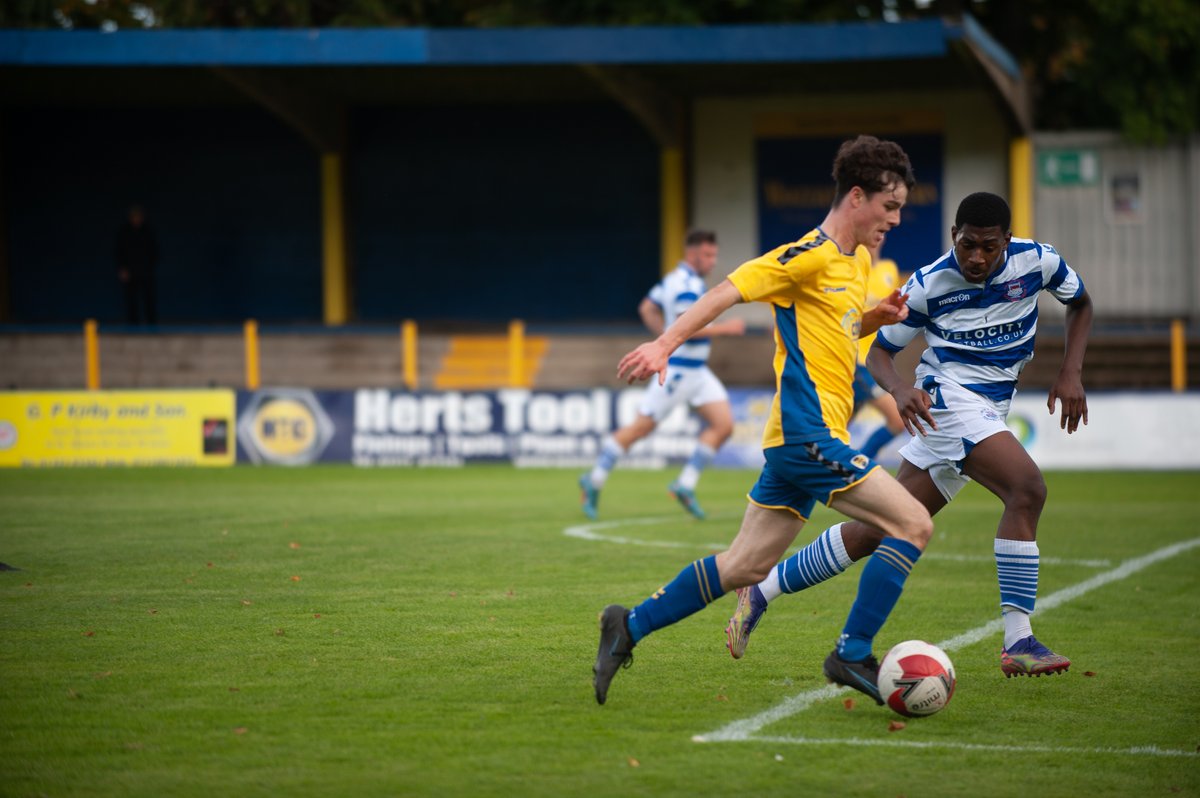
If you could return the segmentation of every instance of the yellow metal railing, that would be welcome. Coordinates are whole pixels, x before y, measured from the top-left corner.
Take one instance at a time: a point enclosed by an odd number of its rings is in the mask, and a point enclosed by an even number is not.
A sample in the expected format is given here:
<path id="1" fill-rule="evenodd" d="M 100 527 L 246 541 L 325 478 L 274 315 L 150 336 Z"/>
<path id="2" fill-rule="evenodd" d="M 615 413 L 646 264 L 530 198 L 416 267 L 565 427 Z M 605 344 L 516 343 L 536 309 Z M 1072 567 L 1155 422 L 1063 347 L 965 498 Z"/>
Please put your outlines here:
<path id="1" fill-rule="evenodd" d="M 1171 323 L 1171 383 L 1173 392 L 1184 392 L 1187 387 L 1187 347 L 1185 331 L 1185 322 L 1181 319 L 1174 319 Z"/>
<path id="2" fill-rule="evenodd" d="M 509 322 L 506 335 L 477 336 L 473 335 L 456 335 L 451 337 L 450 346 L 439 371 L 432 379 L 434 388 L 441 390 L 533 387 L 550 344 L 545 336 L 527 336 L 525 321 L 516 319 Z M 261 368 L 262 363 L 260 333 L 257 319 L 248 319 L 243 322 L 242 341 L 245 390 L 258 391 L 262 385 Z M 401 322 L 401 366 L 403 383 L 407 390 L 414 391 L 420 387 L 418 323 L 412 319 Z M 88 390 L 98 390 L 100 386 L 99 330 L 97 320 L 89 319 L 84 322 L 85 378 Z"/>
<path id="3" fill-rule="evenodd" d="M 417 323 L 413 320 L 405 320 L 401 326 L 403 369 L 403 380 L 406 387 L 409 391 L 415 391 L 419 383 L 418 352 L 418 332 Z"/>
<path id="4" fill-rule="evenodd" d="M 260 379 L 258 325 L 256 320 L 251 319 L 244 322 L 245 382 L 246 390 L 258 390 L 261 383 Z"/>
<path id="5" fill-rule="evenodd" d="M 84 324 L 86 385 L 88 390 L 98 390 L 100 386 L 100 371 L 98 325 L 94 319 L 87 319 Z"/>

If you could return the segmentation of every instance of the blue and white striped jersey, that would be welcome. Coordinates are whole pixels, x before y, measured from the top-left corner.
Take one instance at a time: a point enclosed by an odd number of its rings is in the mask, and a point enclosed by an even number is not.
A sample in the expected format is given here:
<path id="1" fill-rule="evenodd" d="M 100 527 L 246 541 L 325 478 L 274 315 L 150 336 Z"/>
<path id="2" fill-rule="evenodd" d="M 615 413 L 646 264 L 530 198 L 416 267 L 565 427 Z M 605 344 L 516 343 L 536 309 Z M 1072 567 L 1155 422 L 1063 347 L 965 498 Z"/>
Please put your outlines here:
<path id="1" fill-rule="evenodd" d="M 1037 299 L 1041 291 L 1048 291 L 1065 305 L 1084 293 L 1083 282 L 1052 246 L 1027 239 L 1012 238 L 1005 254 L 1005 263 L 982 285 L 967 282 L 962 275 L 952 249 L 933 263 L 915 271 L 903 288 L 910 314 L 904 322 L 881 328 L 877 339 L 888 352 L 899 352 L 923 329 L 928 346 L 916 370 L 917 384 L 924 385 L 929 378 L 949 381 L 996 401 L 1007 401 L 1013 396 L 1018 375 L 1033 355 L 1038 315 Z"/>
<path id="2" fill-rule="evenodd" d="M 687 263 L 681 261 L 676 268 L 666 275 L 648 292 L 648 298 L 662 310 L 666 327 L 668 327 L 693 304 L 697 301 L 706 290 L 706 283 Z M 675 366 L 695 367 L 705 365 L 711 350 L 710 338 L 691 338 L 678 348 L 669 359 L 668 364 Z"/>

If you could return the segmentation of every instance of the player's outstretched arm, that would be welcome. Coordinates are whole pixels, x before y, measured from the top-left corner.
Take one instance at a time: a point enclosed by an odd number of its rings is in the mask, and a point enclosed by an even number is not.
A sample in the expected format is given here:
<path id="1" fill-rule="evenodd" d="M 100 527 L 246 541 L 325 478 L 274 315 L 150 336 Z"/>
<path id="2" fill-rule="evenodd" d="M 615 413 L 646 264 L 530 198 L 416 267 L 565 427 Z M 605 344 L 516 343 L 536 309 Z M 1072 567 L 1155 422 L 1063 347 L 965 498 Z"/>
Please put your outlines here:
<path id="1" fill-rule="evenodd" d="M 909 311 L 907 306 L 908 294 L 903 294 L 897 288 L 877 305 L 864 313 L 861 326 L 860 335 L 865 336 L 877 332 L 880 327 L 898 323 L 905 320 L 908 316 Z"/>
<path id="2" fill-rule="evenodd" d="M 1082 367 L 1093 316 L 1093 304 L 1086 290 L 1080 296 L 1068 303 L 1066 316 L 1065 351 L 1063 363 L 1048 396 L 1048 411 L 1053 416 L 1056 400 L 1061 400 L 1060 428 L 1066 429 L 1069 435 L 1077 430 L 1081 419 L 1085 426 L 1088 422 L 1086 395 L 1081 379 Z"/>
<path id="3" fill-rule="evenodd" d="M 658 374 L 660 384 L 665 382 L 668 358 L 681 344 L 694 335 L 730 307 L 743 301 L 740 292 L 727 278 L 703 295 L 699 300 L 680 316 L 656 339 L 641 345 L 623 357 L 618 366 L 618 378 L 631 383 Z"/>
<path id="4" fill-rule="evenodd" d="M 865 365 L 880 387 L 892 395 L 905 428 L 910 435 L 927 434 L 923 421 L 933 430 L 937 429 L 937 425 L 929 411 L 933 401 L 926 392 L 914 387 L 901 377 L 895 367 L 894 354 L 881 347 L 876 339 L 869 350 Z"/>

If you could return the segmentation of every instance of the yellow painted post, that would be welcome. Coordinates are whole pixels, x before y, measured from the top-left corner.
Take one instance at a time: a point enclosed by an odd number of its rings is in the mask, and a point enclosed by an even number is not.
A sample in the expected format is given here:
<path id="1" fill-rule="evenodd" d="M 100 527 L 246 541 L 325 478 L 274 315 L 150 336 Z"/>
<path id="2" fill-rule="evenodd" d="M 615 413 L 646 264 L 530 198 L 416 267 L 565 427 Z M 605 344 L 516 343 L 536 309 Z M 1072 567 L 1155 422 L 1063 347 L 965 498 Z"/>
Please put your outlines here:
<path id="1" fill-rule="evenodd" d="M 246 389 L 251 391 L 256 390 L 260 387 L 260 369 L 258 327 L 256 320 L 251 319 L 244 322 L 245 379 Z"/>
<path id="2" fill-rule="evenodd" d="M 412 319 L 402 321 L 401 331 L 402 337 L 403 371 L 403 381 L 409 391 L 415 391 L 418 386 L 418 354 L 417 323 Z"/>
<path id="3" fill-rule="evenodd" d="M 346 323 L 348 316 L 348 284 L 346 255 L 342 158 L 340 153 L 322 153 L 321 161 L 323 272 L 323 314 L 325 325 L 340 325 Z"/>
<path id="4" fill-rule="evenodd" d="M 1032 143 L 1028 137 L 1018 137 L 1013 139 L 1010 145 L 1010 193 L 1009 200 L 1012 213 L 1012 232 L 1019 237 L 1032 237 L 1035 233 L 1034 227 L 1033 166 L 1033 156 Z"/>
<path id="5" fill-rule="evenodd" d="M 100 373 L 98 331 L 97 322 L 93 319 L 86 319 L 84 327 L 86 375 L 86 386 L 88 390 L 98 390 L 100 386 Z"/>
<path id="6" fill-rule="evenodd" d="M 525 327 L 523 320 L 512 320 L 509 325 L 508 338 L 509 370 L 509 387 L 525 387 L 524 341 Z"/>
<path id="7" fill-rule="evenodd" d="M 1187 385 L 1187 347 L 1185 333 L 1185 322 L 1181 319 L 1174 319 L 1171 323 L 1171 383 L 1173 392 L 1185 392 Z"/>
<path id="8" fill-rule="evenodd" d="M 686 210 L 684 164 L 683 150 L 678 147 L 664 147 L 660 154 L 660 196 L 661 218 L 660 238 L 661 244 L 661 270 L 664 275 L 673 270 L 682 255 L 686 230 Z"/>

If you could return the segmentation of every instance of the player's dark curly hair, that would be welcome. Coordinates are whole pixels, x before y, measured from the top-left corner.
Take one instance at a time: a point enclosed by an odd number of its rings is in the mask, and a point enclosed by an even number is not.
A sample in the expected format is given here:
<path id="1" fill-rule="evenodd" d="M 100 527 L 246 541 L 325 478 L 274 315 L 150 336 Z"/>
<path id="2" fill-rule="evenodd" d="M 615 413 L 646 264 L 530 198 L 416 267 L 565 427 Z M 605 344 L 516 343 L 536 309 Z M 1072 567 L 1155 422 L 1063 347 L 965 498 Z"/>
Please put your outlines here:
<path id="1" fill-rule="evenodd" d="M 832 175 L 836 184 L 834 203 L 835 207 L 853 187 L 858 186 L 869 195 L 876 193 L 898 182 L 903 182 L 910 191 L 915 183 L 915 176 L 908 156 L 897 143 L 866 135 L 860 135 L 841 144 L 834 161 Z"/>
<path id="2" fill-rule="evenodd" d="M 1011 210 L 1007 202 L 1000 196 L 986 192 L 977 192 L 969 195 L 963 199 L 957 209 L 954 226 L 959 229 L 965 224 L 983 228 L 997 226 L 1004 232 L 1009 232 L 1011 221 Z"/>

